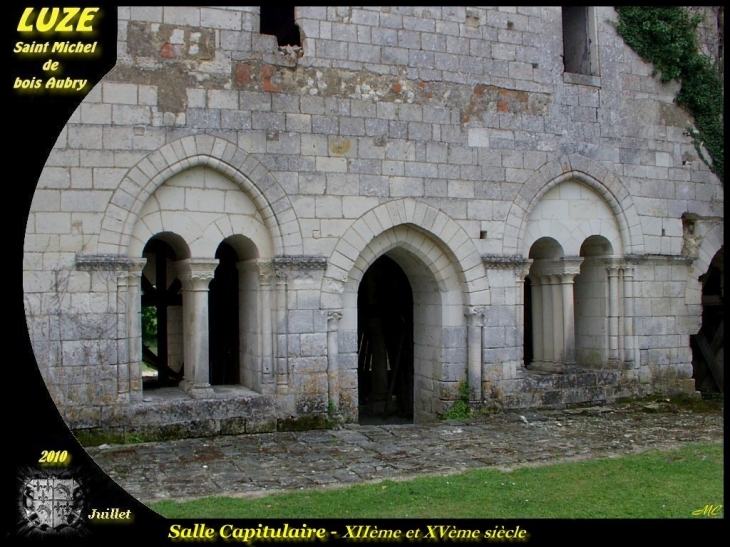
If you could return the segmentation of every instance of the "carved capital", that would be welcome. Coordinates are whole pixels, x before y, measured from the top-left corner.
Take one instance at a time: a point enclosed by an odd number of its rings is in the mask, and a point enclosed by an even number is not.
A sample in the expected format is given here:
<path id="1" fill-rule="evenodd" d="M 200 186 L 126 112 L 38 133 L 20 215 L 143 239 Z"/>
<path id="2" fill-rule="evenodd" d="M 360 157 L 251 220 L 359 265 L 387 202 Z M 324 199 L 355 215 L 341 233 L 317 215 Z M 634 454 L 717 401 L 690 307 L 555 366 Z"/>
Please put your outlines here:
<path id="1" fill-rule="evenodd" d="M 184 290 L 192 290 L 196 291 L 207 290 L 210 282 L 214 277 L 215 270 L 219 262 L 217 259 L 196 259 L 192 258 L 175 262 L 176 273 L 182 284 Z"/>
<path id="2" fill-rule="evenodd" d="M 331 310 L 327 312 L 327 320 L 334 328 L 337 324 L 342 317 L 343 313 L 339 310 Z"/>
<path id="3" fill-rule="evenodd" d="M 258 269 L 259 280 L 261 284 L 271 284 L 274 280 L 276 276 L 276 273 L 273 261 L 269 259 L 255 259 L 254 263 L 255 263 Z"/>
<path id="4" fill-rule="evenodd" d="M 530 276 L 574 276 L 580 274 L 580 266 L 583 261 L 583 257 L 563 257 L 555 259 L 539 259 L 534 261 L 530 270 Z"/>
<path id="5" fill-rule="evenodd" d="M 467 306 L 464 310 L 464 314 L 467 318 L 467 322 L 469 326 L 483 326 L 483 321 L 485 313 L 483 307 Z"/>

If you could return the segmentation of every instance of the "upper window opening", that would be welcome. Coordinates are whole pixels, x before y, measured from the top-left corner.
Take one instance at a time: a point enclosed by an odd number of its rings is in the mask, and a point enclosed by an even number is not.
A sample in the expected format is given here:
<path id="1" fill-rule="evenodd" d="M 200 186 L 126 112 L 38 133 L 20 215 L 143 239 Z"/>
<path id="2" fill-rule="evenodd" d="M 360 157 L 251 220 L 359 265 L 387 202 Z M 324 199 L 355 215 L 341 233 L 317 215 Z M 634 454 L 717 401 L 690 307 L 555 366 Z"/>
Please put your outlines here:
<path id="1" fill-rule="evenodd" d="M 276 5 L 272 6 L 261 6 L 260 11 L 260 34 L 275 35 L 277 38 L 278 46 L 301 46 L 300 28 L 295 24 L 294 6 L 285 6 Z"/>
<path id="2" fill-rule="evenodd" d="M 565 72 L 589 75 L 598 75 L 597 43 L 595 29 L 593 8 L 584 6 L 562 6 L 563 41 L 564 50 L 563 55 Z"/>

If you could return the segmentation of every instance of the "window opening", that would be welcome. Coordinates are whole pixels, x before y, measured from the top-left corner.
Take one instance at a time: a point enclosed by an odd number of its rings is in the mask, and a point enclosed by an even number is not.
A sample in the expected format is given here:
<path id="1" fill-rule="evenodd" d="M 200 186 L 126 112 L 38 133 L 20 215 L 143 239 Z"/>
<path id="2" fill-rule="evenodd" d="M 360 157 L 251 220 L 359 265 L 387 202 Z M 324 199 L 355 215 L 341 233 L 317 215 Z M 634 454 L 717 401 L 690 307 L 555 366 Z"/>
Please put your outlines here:
<path id="1" fill-rule="evenodd" d="M 300 28 L 295 24 L 294 6 L 283 6 L 275 5 L 273 6 L 261 6 L 260 11 L 260 34 L 273 35 L 277 37 L 278 47 L 289 46 L 301 46 Z"/>
<path id="2" fill-rule="evenodd" d="M 171 349 L 170 338 L 175 336 L 175 327 L 170 324 L 179 313 L 182 305 L 181 282 L 170 272 L 174 270 L 172 264 L 176 259 L 175 252 L 168 244 L 161 240 L 152 239 L 146 244 L 143 255 L 148 261 L 148 266 L 141 278 L 142 288 L 141 302 L 142 308 L 143 379 L 143 390 L 177 385 L 182 378 L 182 370 L 177 371 L 170 366 L 171 354 L 175 353 L 174 349 L 175 345 L 174 340 Z"/>
<path id="3" fill-rule="evenodd" d="M 210 385 L 231 385 L 240 383 L 239 348 L 239 274 L 236 264 L 238 260 L 236 252 L 229 244 L 222 242 L 219 246 L 215 256 L 219 262 L 209 286 L 209 379 Z"/>
<path id="4" fill-rule="evenodd" d="M 595 28 L 592 17 L 593 13 L 591 8 L 584 6 L 562 6 L 563 37 L 563 56 L 565 72 L 588 75 L 598 75 Z"/>

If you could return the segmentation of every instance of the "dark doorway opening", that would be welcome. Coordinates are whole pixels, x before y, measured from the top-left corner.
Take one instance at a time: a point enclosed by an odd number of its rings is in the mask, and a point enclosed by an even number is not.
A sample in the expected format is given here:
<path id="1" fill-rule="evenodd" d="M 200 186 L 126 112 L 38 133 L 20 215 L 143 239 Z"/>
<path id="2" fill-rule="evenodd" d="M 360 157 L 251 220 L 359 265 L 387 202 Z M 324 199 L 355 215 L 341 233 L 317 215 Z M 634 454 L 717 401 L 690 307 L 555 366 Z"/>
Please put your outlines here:
<path id="1" fill-rule="evenodd" d="M 363 277 L 358 290 L 358 375 L 359 423 L 412 423 L 414 410 L 413 315 L 413 294 L 408 278 L 396 262 L 385 256 L 381 256 L 372 264 Z"/>
<path id="2" fill-rule="evenodd" d="M 215 256 L 219 262 L 209 286 L 209 380 L 211 385 L 240 384 L 239 352 L 239 274 L 236 265 L 238 257 L 235 251 L 229 244 L 222 242 L 219 246 Z"/>
<path id="3" fill-rule="evenodd" d="M 529 366 L 533 361 L 533 333 L 532 300 L 532 283 L 529 277 L 526 277 L 524 283 L 524 288 L 523 299 L 524 305 L 523 309 L 524 319 L 523 317 L 524 332 L 523 349 L 524 365 Z"/>
<path id="4" fill-rule="evenodd" d="M 181 283 L 174 273 L 174 261 L 178 259 L 171 246 L 161 239 L 151 239 L 144 248 L 143 255 L 147 260 L 150 267 L 146 269 L 141 281 L 142 328 L 143 386 L 145 390 L 169 386 L 176 386 L 182 378 L 182 370 L 174 370 L 170 365 L 170 334 L 170 322 L 171 308 L 182 306 Z"/>
<path id="5" fill-rule="evenodd" d="M 300 30 L 295 21 L 294 6 L 278 5 L 260 6 L 260 34 L 273 35 L 277 37 L 278 46 L 301 46 Z"/>
<path id="6" fill-rule="evenodd" d="M 695 381 L 695 389 L 701 392 L 704 397 L 711 397 L 724 392 L 724 246 L 718 252 L 713 259 L 707 272 L 699 278 L 703 286 L 702 291 L 702 324 L 698 333 L 690 337 L 690 343 L 693 355 L 693 377 Z"/>

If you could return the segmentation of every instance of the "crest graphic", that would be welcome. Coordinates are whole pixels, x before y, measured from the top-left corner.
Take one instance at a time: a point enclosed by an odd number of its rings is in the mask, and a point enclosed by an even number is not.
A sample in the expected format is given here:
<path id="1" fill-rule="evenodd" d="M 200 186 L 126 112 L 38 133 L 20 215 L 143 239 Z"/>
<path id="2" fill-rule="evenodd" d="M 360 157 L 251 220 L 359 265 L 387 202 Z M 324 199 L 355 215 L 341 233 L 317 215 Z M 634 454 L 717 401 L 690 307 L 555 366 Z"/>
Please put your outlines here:
<path id="1" fill-rule="evenodd" d="M 74 478 L 59 478 L 51 476 L 42 478 L 31 478 L 24 485 L 22 492 L 22 505 L 25 518 L 30 525 L 44 531 L 57 530 L 76 526 L 82 522 L 83 500 L 83 491 L 80 484 Z"/>

